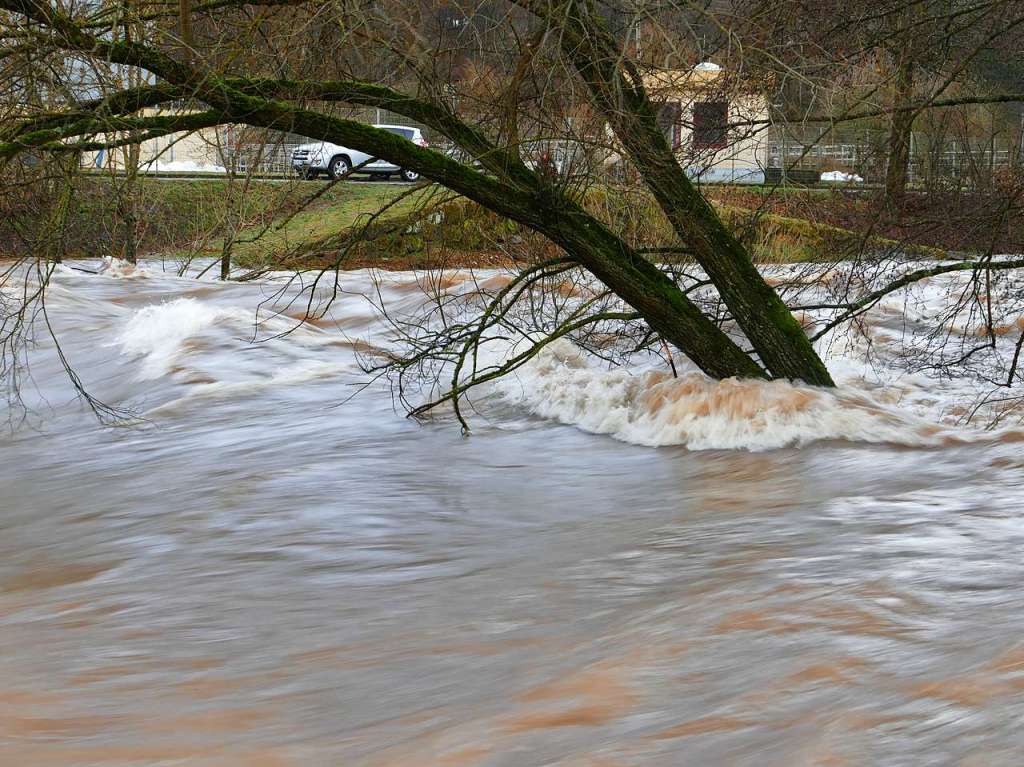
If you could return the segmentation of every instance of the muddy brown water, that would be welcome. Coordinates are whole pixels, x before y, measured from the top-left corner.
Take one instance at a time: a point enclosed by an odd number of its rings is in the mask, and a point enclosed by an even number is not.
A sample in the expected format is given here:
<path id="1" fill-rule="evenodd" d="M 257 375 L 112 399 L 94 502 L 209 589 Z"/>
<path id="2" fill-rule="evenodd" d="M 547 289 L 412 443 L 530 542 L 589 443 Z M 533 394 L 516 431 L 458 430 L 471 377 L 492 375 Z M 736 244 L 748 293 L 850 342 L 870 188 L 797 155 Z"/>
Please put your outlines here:
<path id="1" fill-rule="evenodd" d="M 383 386 L 338 404 L 364 378 L 328 326 L 253 346 L 238 307 L 252 308 L 266 286 L 234 285 L 194 295 L 195 284 L 169 277 L 114 279 L 70 273 L 58 279 L 51 306 L 67 354 L 96 395 L 147 414 L 142 427 L 103 430 L 70 394 L 49 341 L 41 336 L 24 389 L 34 415 L 0 438 L 0 766 L 243 766 L 630 767 L 644 765 L 1018 765 L 1024 762 L 1024 538 L 1019 445 L 994 443 L 925 450 L 831 442 L 760 453 L 639 447 L 510 411 L 464 440 L 449 421 L 420 426 L 401 418 Z M 131 354 L 118 339 L 138 309 L 182 297 L 203 302 L 185 305 Z M 365 307 L 337 318 L 347 337 L 368 326 Z"/>

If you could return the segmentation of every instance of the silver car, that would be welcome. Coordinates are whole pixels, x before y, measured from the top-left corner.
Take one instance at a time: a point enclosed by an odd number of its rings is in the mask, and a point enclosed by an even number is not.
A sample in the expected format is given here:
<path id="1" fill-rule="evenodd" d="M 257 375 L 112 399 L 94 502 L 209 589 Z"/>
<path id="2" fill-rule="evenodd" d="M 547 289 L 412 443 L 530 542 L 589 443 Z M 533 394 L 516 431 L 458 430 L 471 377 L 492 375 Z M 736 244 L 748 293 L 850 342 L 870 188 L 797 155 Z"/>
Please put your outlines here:
<path id="1" fill-rule="evenodd" d="M 419 173 L 373 157 L 360 151 L 326 142 L 316 142 L 298 146 L 293 150 L 291 161 L 293 169 L 303 178 L 314 179 L 322 173 L 326 174 L 332 179 L 339 179 L 351 174 L 367 174 L 385 179 L 394 174 L 399 174 L 403 181 L 413 182 L 419 179 Z M 406 126 L 378 124 L 373 126 L 401 136 L 421 147 L 429 146 L 419 128 Z"/>

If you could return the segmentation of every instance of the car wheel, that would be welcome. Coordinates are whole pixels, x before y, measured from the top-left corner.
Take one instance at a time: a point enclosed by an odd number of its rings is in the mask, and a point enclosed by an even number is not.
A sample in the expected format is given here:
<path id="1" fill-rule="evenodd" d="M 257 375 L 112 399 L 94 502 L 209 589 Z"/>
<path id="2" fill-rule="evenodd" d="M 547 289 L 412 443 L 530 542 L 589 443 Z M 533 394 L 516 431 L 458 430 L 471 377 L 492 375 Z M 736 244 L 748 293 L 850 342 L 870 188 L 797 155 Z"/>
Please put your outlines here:
<path id="1" fill-rule="evenodd" d="M 407 169 L 402 169 L 400 172 L 400 176 L 403 181 L 408 182 L 413 182 L 417 181 L 420 177 L 419 173 L 415 171 Z"/>
<path id="2" fill-rule="evenodd" d="M 328 169 L 328 173 L 331 179 L 336 180 L 343 178 L 351 171 L 351 165 L 347 157 L 340 155 L 331 159 Z"/>

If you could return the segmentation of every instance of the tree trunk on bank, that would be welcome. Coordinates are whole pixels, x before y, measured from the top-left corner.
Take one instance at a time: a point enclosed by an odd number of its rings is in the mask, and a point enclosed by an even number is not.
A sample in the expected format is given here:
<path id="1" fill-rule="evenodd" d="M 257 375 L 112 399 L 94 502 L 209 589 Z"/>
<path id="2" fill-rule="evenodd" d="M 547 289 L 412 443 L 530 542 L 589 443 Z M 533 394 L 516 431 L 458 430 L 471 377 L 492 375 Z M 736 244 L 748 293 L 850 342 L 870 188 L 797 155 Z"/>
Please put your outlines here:
<path id="1" fill-rule="evenodd" d="M 132 264 L 137 263 L 138 248 L 137 243 L 137 225 L 133 189 L 129 188 L 120 192 L 120 198 L 118 208 L 121 219 L 124 239 L 121 255 L 122 259 Z"/>
<path id="2" fill-rule="evenodd" d="M 682 240 L 692 249 L 695 258 L 713 282 L 736 321 L 773 377 L 800 380 L 817 385 L 830 386 L 834 385 L 826 368 L 795 318 L 758 270 L 744 247 L 725 227 L 717 213 L 690 181 L 672 155 L 651 114 L 619 127 L 617 133 L 627 148 L 641 175 Z"/>
<path id="3" fill-rule="evenodd" d="M 911 158 L 911 138 L 913 125 L 916 115 L 914 111 L 906 108 L 911 104 L 913 96 L 915 68 L 913 58 L 909 51 L 903 51 L 900 55 L 893 92 L 893 105 L 894 111 L 891 118 L 888 145 L 888 156 L 884 191 L 886 204 L 893 210 L 899 210 L 903 204 L 909 177 L 909 170 Z"/>
<path id="4" fill-rule="evenodd" d="M 545 227 L 551 239 L 562 247 L 624 301 L 642 315 L 651 328 L 682 351 L 705 373 L 719 379 L 728 377 L 765 378 L 767 373 L 691 301 L 667 275 L 646 259 L 626 247 L 618 237 L 599 226 L 583 211 L 551 207 Z"/>
<path id="5" fill-rule="evenodd" d="M 121 220 L 124 240 L 121 255 L 122 259 L 132 264 L 137 263 L 138 250 L 137 237 L 137 221 L 134 196 L 134 179 L 126 179 L 126 187 L 119 192 L 118 210 Z"/>
<path id="6" fill-rule="evenodd" d="M 132 264 L 137 263 L 138 251 L 137 232 L 136 187 L 141 158 L 141 144 L 135 143 L 126 147 L 123 155 L 125 163 L 125 175 L 123 187 L 118 191 L 118 207 L 122 220 L 124 235 L 122 259 Z M 143 84 L 143 78 L 140 72 L 132 70 L 126 74 L 127 84 L 137 87 Z M 125 42 L 130 44 L 133 38 L 130 27 L 124 27 Z"/>
<path id="7" fill-rule="evenodd" d="M 50 260 L 56 263 L 61 263 L 64 259 L 67 249 L 67 227 L 75 189 L 75 182 L 78 171 L 79 156 L 76 152 L 70 159 L 64 158 L 61 162 L 62 170 L 60 183 L 60 189 L 55 206 L 50 216 L 46 246 Z"/>
<path id="8" fill-rule="evenodd" d="M 190 62 L 192 53 L 193 41 L 191 19 L 191 0 L 179 0 L 179 29 L 182 46 L 182 56 L 186 62 Z"/>
<path id="9" fill-rule="evenodd" d="M 231 242 L 227 239 L 222 248 L 222 252 L 220 260 L 220 280 L 225 281 L 229 280 L 231 265 Z"/>
<path id="10" fill-rule="evenodd" d="M 238 226 L 235 217 L 234 172 L 226 174 L 225 209 L 223 231 L 223 238 L 219 269 L 219 276 L 222 281 L 227 281 L 230 275 L 231 263 L 231 253 Z"/>

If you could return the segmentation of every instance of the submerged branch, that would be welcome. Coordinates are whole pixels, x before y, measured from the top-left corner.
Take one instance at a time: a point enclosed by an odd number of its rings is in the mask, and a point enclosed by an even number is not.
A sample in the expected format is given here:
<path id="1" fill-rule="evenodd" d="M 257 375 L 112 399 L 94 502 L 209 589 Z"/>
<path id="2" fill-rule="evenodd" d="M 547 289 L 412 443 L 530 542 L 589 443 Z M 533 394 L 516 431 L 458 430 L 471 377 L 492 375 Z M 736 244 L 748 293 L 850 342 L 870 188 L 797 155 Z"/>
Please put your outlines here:
<path id="1" fill-rule="evenodd" d="M 562 325 L 534 344 L 526 351 L 516 355 L 483 375 L 473 377 L 470 381 L 454 386 L 449 392 L 434 400 L 414 408 L 408 413 L 412 417 L 421 417 L 445 402 L 454 402 L 472 388 L 504 376 L 520 367 L 534 357 L 549 344 L 570 333 L 592 324 L 605 321 L 621 321 L 626 322 L 641 319 L 641 314 L 634 312 L 605 312 L 585 317 Z M 464 431 L 469 432 L 468 424 L 460 414 L 458 417 Z"/>

